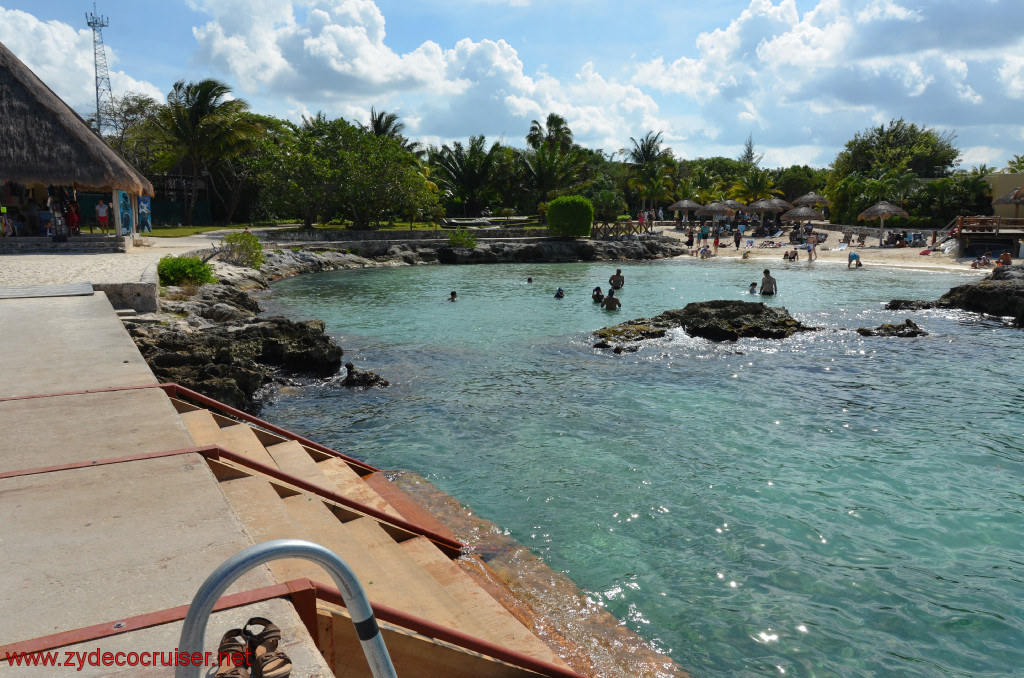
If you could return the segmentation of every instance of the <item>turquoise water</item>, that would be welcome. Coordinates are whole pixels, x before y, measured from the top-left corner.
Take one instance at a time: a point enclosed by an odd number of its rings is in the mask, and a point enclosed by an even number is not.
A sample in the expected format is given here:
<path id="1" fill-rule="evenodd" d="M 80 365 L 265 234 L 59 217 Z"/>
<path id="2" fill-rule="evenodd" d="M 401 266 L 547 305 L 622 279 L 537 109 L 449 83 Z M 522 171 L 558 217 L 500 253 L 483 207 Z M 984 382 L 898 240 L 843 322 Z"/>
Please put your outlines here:
<path id="1" fill-rule="evenodd" d="M 1021 331 L 959 312 L 894 313 L 881 309 L 889 298 L 936 298 L 964 276 L 798 263 L 773 267 L 781 294 L 768 302 L 823 330 L 780 341 L 749 340 L 718 345 L 677 334 L 622 356 L 591 349 L 591 330 L 705 299 L 742 298 L 764 264 L 686 260 L 624 265 L 623 310 L 603 313 L 589 300 L 589 290 L 614 272 L 614 264 L 442 266 L 348 271 L 302 276 L 275 284 L 269 306 L 294 317 L 321 317 L 357 365 L 379 372 L 395 384 L 389 389 L 349 393 L 331 381 L 278 397 L 265 411 L 269 419 L 385 468 L 414 469 L 496 522 L 696 676 L 1008 676 L 1024 671 L 1024 466 Z M 932 334 L 918 339 L 863 338 L 850 330 L 912 317 Z M 566 299 L 552 299 L 556 286 L 567 289 Z M 446 303 L 449 290 L 459 291 L 458 303 Z"/>

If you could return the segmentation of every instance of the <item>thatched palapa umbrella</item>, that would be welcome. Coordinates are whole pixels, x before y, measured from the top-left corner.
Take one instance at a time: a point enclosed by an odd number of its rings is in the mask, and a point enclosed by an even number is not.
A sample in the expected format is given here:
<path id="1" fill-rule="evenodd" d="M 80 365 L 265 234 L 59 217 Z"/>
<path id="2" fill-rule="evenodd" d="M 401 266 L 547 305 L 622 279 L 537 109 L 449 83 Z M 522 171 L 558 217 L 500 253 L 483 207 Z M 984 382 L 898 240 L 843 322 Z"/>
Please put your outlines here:
<path id="1" fill-rule="evenodd" d="M 818 220 L 824 220 L 825 218 L 821 212 L 809 206 L 799 206 L 784 213 L 781 218 L 785 221 Z"/>
<path id="2" fill-rule="evenodd" d="M 886 201 L 882 201 L 862 212 L 858 217 L 859 220 L 872 219 L 880 218 L 880 228 L 879 245 L 881 246 L 883 241 L 884 227 L 885 219 L 890 216 L 896 216 L 907 217 L 908 213 L 900 207 Z"/>
<path id="3" fill-rule="evenodd" d="M 690 199 L 682 199 L 671 205 L 667 208 L 671 211 L 682 211 L 686 214 L 688 222 L 688 212 L 691 211 L 700 209 L 704 206 Z"/>
<path id="4" fill-rule="evenodd" d="M 745 205 L 737 200 L 733 199 L 728 199 L 723 201 L 722 201 L 724 205 L 736 211 L 742 211 L 747 209 Z"/>
<path id="5" fill-rule="evenodd" d="M 748 205 L 748 209 L 757 211 L 761 213 L 760 218 L 763 224 L 763 212 L 769 212 L 776 213 L 783 212 L 792 208 L 791 204 L 780 198 L 775 197 L 768 199 L 760 199 L 753 202 Z"/>
<path id="6" fill-rule="evenodd" d="M 1015 205 L 1014 218 L 1018 218 L 1020 207 L 1024 202 L 1024 186 L 1021 186 L 1010 191 L 1004 195 L 994 200 L 993 201 L 992 205 L 1011 204 Z"/>
<path id="7" fill-rule="evenodd" d="M 813 207 L 818 205 L 822 205 L 826 207 L 830 207 L 830 202 L 823 196 L 813 191 L 812 191 L 794 200 L 792 205 L 803 205 Z"/>
<path id="8" fill-rule="evenodd" d="M 101 191 L 122 190 L 132 195 L 153 195 L 153 186 L 147 179 L 96 136 L 83 119 L 62 100 L 4 45 L 0 42 L 0 179 L 23 184 L 41 183 L 47 186 L 67 186 L 79 189 Z"/>
<path id="9" fill-rule="evenodd" d="M 735 211 L 722 202 L 715 201 L 695 211 L 698 216 L 732 216 Z"/>

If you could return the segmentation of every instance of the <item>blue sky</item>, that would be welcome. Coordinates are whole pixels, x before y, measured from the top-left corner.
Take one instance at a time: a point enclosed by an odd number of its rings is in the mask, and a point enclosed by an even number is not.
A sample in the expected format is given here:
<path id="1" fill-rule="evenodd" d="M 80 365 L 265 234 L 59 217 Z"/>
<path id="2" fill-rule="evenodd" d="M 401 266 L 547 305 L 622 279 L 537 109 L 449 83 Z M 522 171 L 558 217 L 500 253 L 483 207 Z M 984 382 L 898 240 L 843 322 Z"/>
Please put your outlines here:
<path id="1" fill-rule="evenodd" d="M 965 166 L 985 163 L 999 168 L 1024 149 L 1024 35 L 1012 25 L 1020 0 L 674 0 L 190 0 L 99 0 L 97 10 L 111 19 L 104 34 L 115 94 L 138 90 L 162 99 L 175 80 L 214 77 L 225 81 L 258 112 L 296 119 L 318 111 L 363 122 L 371 106 L 400 114 L 410 136 L 435 144 L 482 133 L 520 146 L 531 121 L 555 112 L 565 116 L 580 142 L 611 153 L 650 130 L 659 131 L 678 156 L 737 155 L 751 133 L 767 167 L 801 163 L 825 167 L 854 133 L 897 117 L 956 133 Z M 0 0 L 0 39 L 78 111 L 88 114 L 93 99 L 91 34 L 83 17 L 93 6 L 82 0 Z"/>

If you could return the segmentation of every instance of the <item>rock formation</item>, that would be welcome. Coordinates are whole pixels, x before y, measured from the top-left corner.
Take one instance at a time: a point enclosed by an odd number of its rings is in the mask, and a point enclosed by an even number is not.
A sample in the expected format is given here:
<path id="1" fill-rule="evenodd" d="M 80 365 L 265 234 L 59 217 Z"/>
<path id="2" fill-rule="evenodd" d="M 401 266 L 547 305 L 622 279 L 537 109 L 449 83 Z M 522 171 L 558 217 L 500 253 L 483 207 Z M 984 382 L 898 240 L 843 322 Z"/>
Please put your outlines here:
<path id="1" fill-rule="evenodd" d="M 908 337 L 927 336 L 929 333 L 908 318 L 904 323 L 898 324 L 884 324 L 874 329 L 863 327 L 856 329 L 857 333 L 863 336 L 904 337 Z"/>
<path id="2" fill-rule="evenodd" d="M 631 320 L 621 324 L 595 331 L 594 335 L 600 339 L 594 346 L 598 348 L 617 348 L 616 353 L 624 350 L 623 344 L 664 336 L 669 329 L 682 328 L 690 336 L 705 338 L 714 341 L 733 341 L 747 337 L 779 339 L 788 337 L 797 332 L 815 330 L 792 317 L 785 308 L 774 308 L 758 302 L 723 300 L 689 303 L 684 309 L 670 310 L 652 318 Z"/>
<path id="3" fill-rule="evenodd" d="M 342 381 L 342 386 L 350 388 L 362 388 L 385 387 L 390 386 L 390 381 L 371 371 L 357 369 L 352 362 L 347 362 L 344 366 L 347 372 L 346 376 Z"/>
<path id="4" fill-rule="evenodd" d="M 1024 326 L 1024 266 L 1018 265 L 998 267 L 983 279 L 952 288 L 936 301 L 893 300 L 886 305 L 887 310 L 915 310 L 931 308 L 952 308 L 1004 317 L 1013 317 L 1016 326 Z"/>

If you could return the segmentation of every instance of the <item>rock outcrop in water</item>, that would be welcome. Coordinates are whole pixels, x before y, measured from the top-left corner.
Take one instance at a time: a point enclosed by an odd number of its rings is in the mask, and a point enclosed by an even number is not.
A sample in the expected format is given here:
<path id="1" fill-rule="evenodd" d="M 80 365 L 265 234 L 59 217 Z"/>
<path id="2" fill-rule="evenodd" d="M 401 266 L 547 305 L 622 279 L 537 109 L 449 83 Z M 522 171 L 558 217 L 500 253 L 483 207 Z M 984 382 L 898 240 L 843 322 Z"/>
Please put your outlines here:
<path id="1" fill-rule="evenodd" d="M 931 308 L 952 308 L 1004 317 L 1009 316 L 1014 318 L 1015 325 L 1024 327 L 1024 266 L 1020 265 L 1000 266 L 983 279 L 952 288 L 936 301 L 893 300 L 886 305 L 887 310 L 917 310 Z"/>
<path id="2" fill-rule="evenodd" d="M 719 342 L 732 341 L 747 337 L 777 339 L 786 338 L 797 332 L 815 330 L 792 317 L 786 309 L 769 307 L 763 303 L 727 300 L 690 303 L 682 309 L 670 310 L 652 318 L 631 320 L 621 324 L 595 331 L 594 335 L 601 340 L 593 346 L 597 348 L 616 348 L 620 353 L 624 344 L 665 336 L 668 330 L 681 327 L 689 335 Z"/>
<path id="3" fill-rule="evenodd" d="M 379 375 L 371 371 L 357 369 L 352 362 L 345 363 L 346 376 L 342 381 L 342 386 L 349 388 L 364 388 L 385 387 L 390 386 L 390 382 Z"/>
<path id="4" fill-rule="evenodd" d="M 907 338 L 921 336 L 927 336 L 928 332 L 909 319 L 906 319 L 904 323 L 898 324 L 884 324 L 874 329 L 862 327 L 856 330 L 861 336 L 898 337 L 902 337 Z"/>

